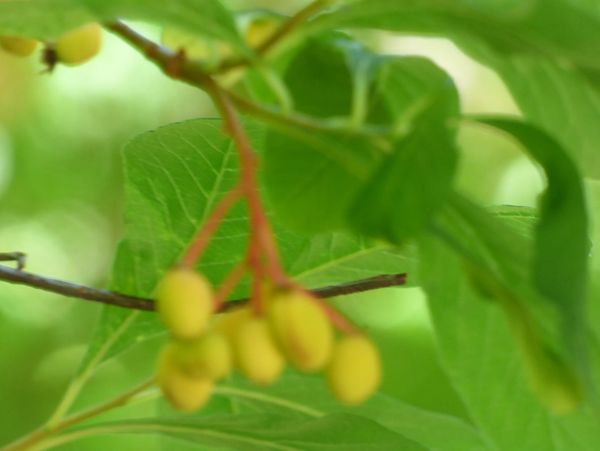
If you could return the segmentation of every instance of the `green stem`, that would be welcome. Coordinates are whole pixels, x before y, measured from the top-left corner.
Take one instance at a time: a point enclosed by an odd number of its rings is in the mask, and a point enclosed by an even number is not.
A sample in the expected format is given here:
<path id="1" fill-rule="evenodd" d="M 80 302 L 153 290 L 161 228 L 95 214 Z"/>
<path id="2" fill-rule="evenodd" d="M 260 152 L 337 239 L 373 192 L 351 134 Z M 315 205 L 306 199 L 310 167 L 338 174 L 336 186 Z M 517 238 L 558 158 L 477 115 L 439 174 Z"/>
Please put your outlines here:
<path id="1" fill-rule="evenodd" d="M 102 414 L 108 411 L 128 404 L 132 401 L 137 400 L 137 395 L 141 393 L 154 384 L 154 378 L 151 378 L 108 401 L 91 408 L 75 414 L 60 421 L 52 426 L 47 425 L 24 436 L 3 448 L 2 451 L 20 451 L 36 449 L 45 449 L 49 448 L 48 443 L 58 439 L 57 434 L 71 427 Z"/>

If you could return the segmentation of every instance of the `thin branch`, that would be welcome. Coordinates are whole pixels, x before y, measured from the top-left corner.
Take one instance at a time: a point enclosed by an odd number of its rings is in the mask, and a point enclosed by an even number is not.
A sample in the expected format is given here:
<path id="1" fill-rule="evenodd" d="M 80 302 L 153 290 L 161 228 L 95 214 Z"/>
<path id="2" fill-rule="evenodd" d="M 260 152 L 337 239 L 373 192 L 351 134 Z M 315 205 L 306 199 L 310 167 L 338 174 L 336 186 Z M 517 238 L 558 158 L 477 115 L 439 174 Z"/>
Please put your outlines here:
<path id="1" fill-rule="evenodd" d="M 26 262 L 26 254 L 22 252 L 8 252 L 6 253 L 0 253 L 0 261 L 4 261 L 15 262 L 17 263 L 17 270 L 23 270 L 25 266 Z"/>
<path id="2" fill-rule="evenodd" d="M 11 283 L 23 285 L 49 292 L 60 294 L 69 297 L 131 309 L 149 311 L 154 311 L 155 304 L 152 299 L 133 296 L 113 291 L 94 288 L 65 281 L 42 276 L 0 265 L 0 280 Z M 381 275 L 338 285 L 322 287 L 310 291 L 321 298 L 327 298 L 395 286 L 400 286 L 406 284 L 406 274 L 395 274 Z M 249 299 L 244 298 L 227 301 L 219 311 L 227 311 L 246 303 Z"/>

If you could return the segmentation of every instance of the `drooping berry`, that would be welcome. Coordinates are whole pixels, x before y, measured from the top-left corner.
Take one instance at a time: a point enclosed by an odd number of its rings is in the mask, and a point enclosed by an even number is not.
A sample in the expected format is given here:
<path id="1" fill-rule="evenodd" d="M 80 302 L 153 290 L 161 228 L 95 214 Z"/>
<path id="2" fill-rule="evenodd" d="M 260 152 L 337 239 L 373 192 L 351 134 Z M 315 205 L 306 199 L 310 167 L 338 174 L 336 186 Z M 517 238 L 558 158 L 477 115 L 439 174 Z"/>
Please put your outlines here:
<path id="1" fill-rule="evenodd" d="M 366 337 L 362 335 L 349 335 L 341 338 L 335 346 L 331 361 L 326 371 L 328 385 L 338 400 L 351 405 L 360 404 L 371 396 L 379 386 L 381 378 L 381 367 L 379 354 L 373 343 Z"/>
<path id="2" fill-rule="evenodd" d="M 291 291 L 278 294 L 272 301 L 269 307 L 269 317 L 271 326 L 278 343 L 287 357 L 295 367 L 302 371 L 309 372 L 315 372 L 324 368 L 331 356 L 334 336 L 332 327 L 328 318 L 317 302 L 306 294 L 299 291 Z"/>
<path id="3" fill-rule="evenodd" d="M 200 337 L 204 331 L 209 318 L 213 310 L 213 292 L 210 284 L 204 276 L 190 269 L 182 268 L 176 268 L 168 271 L 159 283 L 156 290 L 157 310 L 162 320 L 174 337 L 183 340 L 192 340 Z"/>
<path id="4" fill-rule="evenodd" d="M 174 408 L 184 411 L 193 411 L 198 409 L 205 405 L 210 398 L 214 383 L 211 378 L 203 377 L 193 377 L 184 372 L 182 368 L 178 365 L 171 346 L 166 346 L 160 354 L 158 362 L 157 375 L 157 382 L 165 396 Z"/>
<path id="5" fill-rule="evenodd" d="M 264 318 L 254 317 L 250 317 L 241 324 L 235 335 L 235 348 L 236 362 L 244 375 L 250 380 L 261 385 L 267 385 L 275 381 L 281 373 L 285 364 L 284 358 L 277 347 L 267 322 Z"/>
<path id="6" fill-rule="evenodd" d="M 232 368 L 232 353 L 230 345 L 226 338 L 221 334 L 217 332 L 210 332 L 196 340 L 183 342 L 177 341 L 173 341 L 169 346 L 173 346 L 175 358 L 184 372 L 194 377 L 207 377 L 214 380 L 218 380 L 227 376 L 230 372 Z"/>
<path id="7" fill-rule="evenodd" d="M 58 61 L 68 65 L 78 65 L 87 61 L 96 55 L 100 50 L 102 39 L 102 30 L 99 24 L 95 23 L 89 23 L 66 33 L 59 37 L 55 43 L 54 48 Z"/>
<path id="8" fill-rule="evenodd" d="M 38 45 L 38 41 L 28 38 L 17 36 L 0 36 L 0 47 L 7 52 L 12 54 L 16 56 L 25 57 L 30 56 L 36 49 Z"/>

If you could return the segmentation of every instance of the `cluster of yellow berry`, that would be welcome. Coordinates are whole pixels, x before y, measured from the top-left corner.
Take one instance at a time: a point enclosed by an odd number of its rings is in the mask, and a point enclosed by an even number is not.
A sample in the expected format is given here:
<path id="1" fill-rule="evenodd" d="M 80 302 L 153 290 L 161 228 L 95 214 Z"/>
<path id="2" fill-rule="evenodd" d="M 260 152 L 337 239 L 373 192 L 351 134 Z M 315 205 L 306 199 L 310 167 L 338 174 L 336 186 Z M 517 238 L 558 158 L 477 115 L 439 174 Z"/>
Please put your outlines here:
<path id="1" fill-rule="evenodd" d="M 366 400 L 378 387 L 381 377 L 381 367 L 378 351 L 371 341 L 361 333 L 344 334 L 337 341 L 330 321 L 317 300 L 309 294 L 297 289 L 273 290 L 264 300 L 262 314 L 247 306 L 220 315 L 211 322 L 211 315 L 214 309 L 214 296 L 209 282 L 200 274 L 190 269 L 176 268 L 167 272 L 157 287 L 157 311 L 172 337 L 162 350 L 158 360 L 157 381 L 165 396 L 176 409 L 191 411 L 200 408 L 208 401 L 215 382 L 227 376 L 236 367 L 248 380 L 260 385 L 269 385 L 281 375 L 287 359 L 297 370 L 308 373 L 325 372 L 328 385 L 339 400 L 347 404 L 357 404 Z"/>
<path id="2" fill-rule="evenodd" d="M 89 60 L 99 52 L 101 46 L 102 32 L 100 25 L 96 23 L 89 23 L 68 32 L 60 36 L 55 41 L 49 41 L 45 43 L 44 61 L 51 67 L 59 62 L 68 65 L 79 65 Z M 27 37 L 17 36 L 0 36 L 0 47 L 6 51 L 16 56 L 25 57 L 29 56 L 34 53 L 39 44 L 38 40 Z"/>

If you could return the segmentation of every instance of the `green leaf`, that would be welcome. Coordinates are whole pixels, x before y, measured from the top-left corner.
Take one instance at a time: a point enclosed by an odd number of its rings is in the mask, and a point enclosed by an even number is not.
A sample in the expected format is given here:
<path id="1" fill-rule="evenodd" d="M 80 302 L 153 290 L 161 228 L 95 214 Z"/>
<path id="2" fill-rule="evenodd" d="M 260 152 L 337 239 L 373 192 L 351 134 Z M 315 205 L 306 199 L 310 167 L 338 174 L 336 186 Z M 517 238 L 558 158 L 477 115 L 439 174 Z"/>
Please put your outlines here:
<path id="1" fill-rule="evenodd" d="M 577 333 L 583 322 L 583 314 L 588 274 L 588 261 L 590 246 L 588 234 L 588 220 L 581 178 L 575 165 L 559 144 L 544 132 L 528 124 L 507 119 L 488 118 L 479 120 L 483 123 L 507 132 L 520 142 L 524 148 L 544 169 L 547 180 L 547 186 L 540 203 L 540 218 L 536 226 L 533 271 L 534 282 L 545 298 L 554 302 L 564 322 L 564 335 L 572 341 L 577 339 Z M 574 345 L 573 352 L 578 348 Z"/>
<path id="2" fill-rule="evenodd" d="M 164 271 L 178 260 L 218 200 L 237 180 L 237 154 L 230 140 L 222 133 L 220 120 L 196 120 L 168 126 L 144 134 L 133 140 L 125 149 L 126 189 L 127 203 L 125 214 L 127 233 L 120 246 L 113 269 L 112 289 L 141 296 L 151 296 L 155 286 Z M 412 263 L 401 254 L 386 247 L 342 233 L 324 234 L 310 238 L 292 233 L 275 225 L 275 231 L 282 258 L 288 273 L 307 286 L 314 287 L 335 284 L 386 273 L 408 271 Z M 152 313 L 130 311 L 113 307 L 106 307 L 82 368 L 96 359 L 105 360 L 135 344 L 165 331 Z M 214 284 L 218 284 L 243 256 L 247 241 L 247 218 L 245 210 L 241 204 L 228 215 L 199 264 L 199 268 Z M 249 126 L 249 133 L 257 148 L 261 147 L 261 130 Z M 232 297 L 239 297 L 247 295 L 247 284 L 242 284 Z"/>
<path id="3" fill-rule="evenodd" d="M 528 121 L 541 127 L 557 139 L 576 161 L 581 172 L 590 177 L 600 180 L 600 154 L 595 143 L 600 142 L 600 129 L 596 126 L 600 118 L 600 85 L 572 67 L 566 67 L 556 62 L 539 59 L 520 57 L 509 58 L 489 52 L 471 52 L 468 44 L 463 47 L 483 63 L 491 66 L 498 73 L 509 89 L 515 101 Z"/>
<path id="4" fill-rule="evenodd" d="M 600 119 L 599 65 L 600 39 L 597 30 L 600 25 L 600 15 L 594 2 L 559 0 L 536 1 L 490 0 L 475 2 L 464 0 L 439 2 L 428 0 L 415 0 L 398 4 L 384 0 L 361 0 L 352 2 L 317 18 L 309 25 L 313 32 L 333 27 L 356 28 L 375 28 L 408 33 L 442 36 L 452 39 L 471 56 L 496 70 L 511 92 L 517 104 L 528 120 L 552 133 L 576 159 L 583 173 L 596 179 L 600 177 L 600 155 L 595 144 L 600 138 L 600 131 L 596 125 Z"/>
<path id="5" fill-rule="evenodd" d="M 476 2 L 468 0 L 447 1 L 415 0 L 399 3 L 382 0 L 347 1 L 342 7 L 320 16 L 310 25 L 312 29 L 349 28 L 375 28 L 393 31 L 431 33 L 475 40 L 498 53 L 509 54 L 527 54 L 542 57 L 553 55 L 567 59 L 580 66 L 599 68 L 597 54 L 600 49 L 600 35 L 596 32 L 600 22 L 600 16 L 595 7 L 576 6 L 570 0 L 547 0 L 543 2 L 528 0 L 518 2 L 514 0 L 487 0 Z"/>
<path id="6" fill-rule="evenodd" d="M 102 433 L 157 433 L 179 438 L 202 446 L 262 451 L 271 449 L 291 451 L 362 450 L 371 450 L 394 449 L 410 451 L 417 451 L 426 449 L 417 444 L 365 418 L 344 414 L 329 415 L 318 419 L 309 419 L 301 420 L 296 417 L 289 418 L 279 416 L 254 414 L 218 417 L 163 419 L 149 419 L 100 424 L 78 431 L 80 436 L 92 435 L 98 431 Z"/>
<path id="7" fill-rule="evenodd" d="M 375 58 L 371 53 L 341 37 L 309 41 L 288 66 L 285 79 L 294 99 L 296 109 L 304 113 L 324 118 L 324 124 L 338 124 L 337 130 L 304 128 L 289 124 L 271 128 L 266 138 L 265 177 L 275 212 L 284 223 L 301 230 L 316 231 L 353 227 L 372 235 L 390 237 L 388 225 L 389 214 L 399 224 L 406 224 L 405 235 L 414 232 L 425 223 L 432 212 L 441 203 L 454 171 L 455 155 L 447 120 L 458 113 L 457 95 L 448 76 L 428 61 L 420 58 Z M 399 180 L 400 172 L 410 170 L 416 176 L 412 179 Z M 407 219 L 403 209 L 417 206 L 417 211 Z M 428 191 L 420 188 L 438 176 Z M 433 166 L 440 171 L 424 171 L 424 166 Z M 412 183 L 419 178 L 419 189 Z M 431 148 L 431 154 L 426 152 L 425 144 Z"/>
<path id="8" fill-rule="evenodd" d="M 64 32 L 83 24 L 94 20 L 94 18 L 78 0 L 38 0 L 34 1 L 9 0 L 0 2 L 0 34 L 13 34 L 41 39 L 48 38 L 54 38 Z"/>
<path id="9" fill-rule="evenodd" d="M 458 114 L 458 102 L 456 93 L 446 75 L 426 60 L 412 59 L 402 59 L 387 64 L 378 86 L 381 95 L 398 118 L 406 113 L 406 104 L 410 105 L 413 95 L 404 95 L 407 85 L 427 92 L 416 116 L 406 137 L 395 142 L 390 156 L 385 156 L 355 200 L 350 212 L 352 223 L 357 230 L 367 235 L 383 237 L 394 243 L 400 243 L 407 238 L 413 236 L 429 223 L 434 214 L 443 204 L 450 190 L 457 164 L 457 154 L 454 144 L 454 133 L 448 126 L 447 121 Z"/>
<path id="10" fill-rule="evenodd" d="M 282 416 L 296 415 L 300 418 L 319 418 L 332 413 L 347 413 L 367 418 L 432 450 L 459 451 L 477 451 L 488 449 L 478 432 L 468 424 L 459 418 L 418 408 L 399 400 L 381 393 L 377 393 L 363 405 L 352 407 L 345 407 L 333 398 L 322 377 L 306 376 L 288 371 L 275 385 L 266 388 L 256 387 L 242 378 L 237 378 L 216 388 L 215 396 L 227 398 L 234 404 L 237 413 L 267 413 Z"/>
<path id="11" fill-rule="evenodd" d="M 420 276 L 427 294 L 442 361 L 453 384 L 459 392 L 467 408 L 474 425 L 486 439 L 492 449 L 540 449 L 558 451 L 579 450 L 592 451 L 599 438 L 596 416 L 591 407 L 585 403 L 574 413 L 565 417 L 556 416 L 548 412 L 533 395 L 525 381 L 523 369 L 510 327 L 498 303 L 492 303 L 475 291 L 465 274 L 461 256 L 440 240 L 431 237 L 420 240 L 421 269 Z M 471 235 L 469 244 L 476 247 L 479 242 L 478 235 Z M 504 217 L 503 223 L 512 228 L 513 218 Z"/>
<path id="12" fill-rule="evenodd" d="M 173 26 L 194 34 L 219 39 L 234 45 L 240 51 L 247 53 L 247 49 L 238 31 L 232 14 L 217 0 L 184 0 L 172 1 L 150 0 L 84 0 L 85 4 L 101 19 L 108 20 L 119 18 L 148 21 L 163 26 Z"/>

